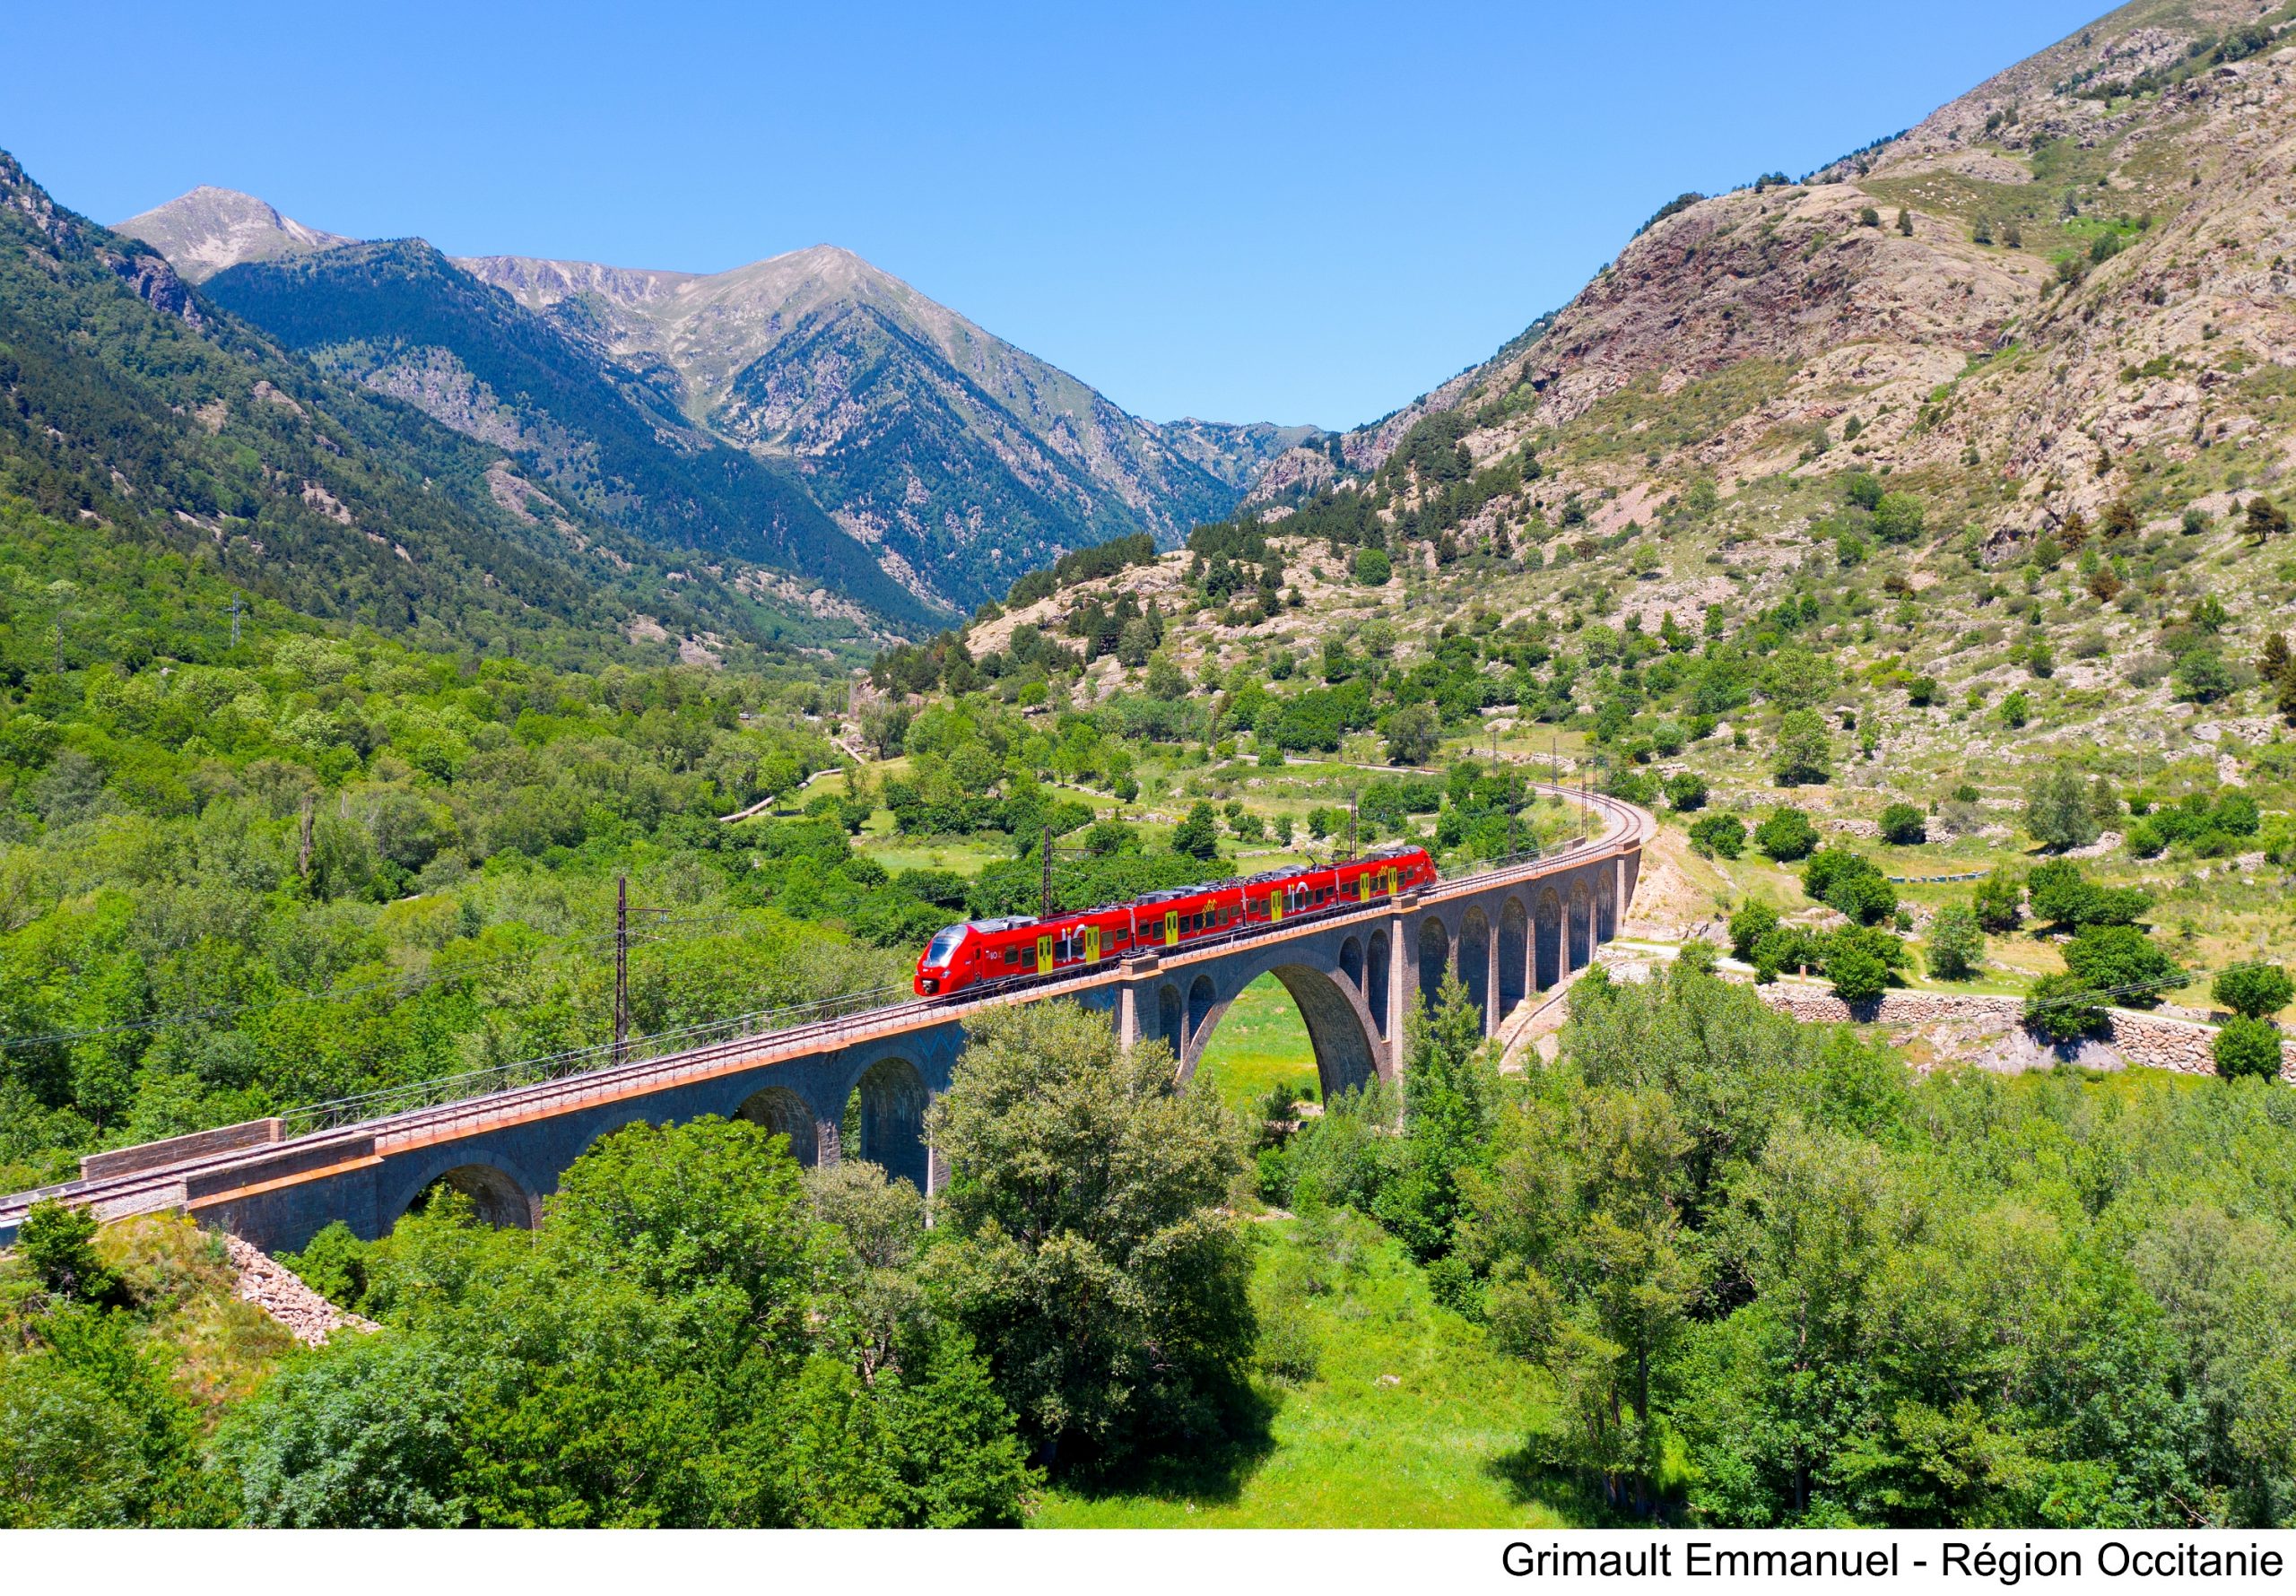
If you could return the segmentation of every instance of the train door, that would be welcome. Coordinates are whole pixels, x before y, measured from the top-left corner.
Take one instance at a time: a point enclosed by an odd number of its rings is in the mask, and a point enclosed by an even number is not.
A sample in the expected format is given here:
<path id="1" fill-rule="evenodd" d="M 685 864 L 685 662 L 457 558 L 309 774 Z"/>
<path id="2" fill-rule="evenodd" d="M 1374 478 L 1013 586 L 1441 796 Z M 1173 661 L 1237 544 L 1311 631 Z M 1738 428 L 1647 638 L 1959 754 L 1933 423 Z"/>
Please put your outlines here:
<path id="1" fill-rule="evenodd" d="M 1179 941 L 1179 913 L 1176 910 L 1167 910 L 1164 918 L 1164 940 L 1166 947 L 1176 947 Z"/>
<path id="2" fill-rule="evenodd" d="M 1039 936 L 1036 942 L 1037 970 L 1039 974 L 1048 973 L 1054 967 L 1054 937 L 1048 933 Z"/>

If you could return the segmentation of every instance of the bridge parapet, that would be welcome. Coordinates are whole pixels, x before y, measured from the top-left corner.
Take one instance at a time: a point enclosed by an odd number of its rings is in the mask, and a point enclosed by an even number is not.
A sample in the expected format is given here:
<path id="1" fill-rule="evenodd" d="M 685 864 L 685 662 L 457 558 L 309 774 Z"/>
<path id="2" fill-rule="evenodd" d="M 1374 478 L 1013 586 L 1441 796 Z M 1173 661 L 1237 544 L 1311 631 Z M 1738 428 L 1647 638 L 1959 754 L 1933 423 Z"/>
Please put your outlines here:
<path id="1" fill-rule="evenodd" d="M 1370 905 L 1336 907 L 1033 984 L 968 997 L 898 1002 L 854 1011 L 852 998 L 833 1000 L 817 1014 L 744 1017 L 766 1027 L 639 1058 L 615 1059 L 601 1049 L 286 1116 L 287 1134 L 274 1120 L 97 1156 L 76 1182 L 0 1200 L 0 1243 L 8 1242 L 32 1200 L 51 1195 L 92 1206 L 102 1218 L 180 1208 L 270 1250 L 298 1246 L 335 1218 L 365 1236 L 381 1234 L 434 1182 L 453 1184 L 498 1222 L 530 1222 L 562 1170 L 597 1137 L 634 1121 L 668 1123 L 709 1114 L 748 1116 L 789 1136 L 793 1150 L 811 1162 L 865 1156 L 929 1191 L 942 1172 L 922 1135 L 923 1106 L 949 1085 L 968 1018 L 995 1007 L 1066 997 L 1108 1012 L 1126 1043 L 1166 1039 L 1187 1080 L 1229 1007 L 1250 981 L 1274 974 L 1300 1006 L 1327 1094 L 1403 1071 L 1405 1023 L 1414 998 L 1456 970 L 1483 1006 L 1489 1033 L 1512 1007 L 1567 980 L 1613 935 L 1631 900 L 1653 818 L 1620 800 L 1587 797 L 1601 830 L 1546 855 L 1515 859 Z M 841 1146 L 844 1108 L 857 1089 L 863 1097 L 860 1148 Z M 351 1118 L 368 1104 L 386 1111 Z"/>

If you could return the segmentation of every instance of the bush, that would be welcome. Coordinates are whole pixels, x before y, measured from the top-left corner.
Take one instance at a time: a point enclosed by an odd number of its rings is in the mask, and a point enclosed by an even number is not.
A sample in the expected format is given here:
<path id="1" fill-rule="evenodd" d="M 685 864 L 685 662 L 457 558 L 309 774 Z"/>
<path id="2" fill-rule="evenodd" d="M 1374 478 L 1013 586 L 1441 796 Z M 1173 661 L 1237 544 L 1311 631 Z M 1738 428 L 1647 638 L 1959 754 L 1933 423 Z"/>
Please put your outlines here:
<path id="1" fill-rule="evenodd" d="M 1822 714 L 1812 707 L 1791 710 L 1781 716 L 1778 735 L 1774 775 L 1781 786 L 1824 783 L 1830 776 L 1831 738 Z"/>
<path id="2" fill-rule="evenodd" d="M 122 1287 L 117 1276 L 100 1261 L 92 1245 L 99 1225 L 91 1210 L 51 1199 L 32 1203 L 20 1225 L 16 1246 L 43 1288 L 57 1297 L 81 1302 L 106 1304 L 117 1299 Z"/>
<path id="3" fill-rule="evenodd" d="M 1779 917 L 1776 909 L 1765 901 L 1749 898 L 1730 916 L 1727 925 L 1734 957 L 1744 961 L 1751 961 L 1756 945 L 1778 927 Z"/>
<path id="4" fill-rule="evenodd" d="M 2100 993 L 2114 993 L 2124 1006 L 2148 1007 L 2159 1002 L 2159 987 L 2180 972 L 2176 961 L 2136 926 L 2123 924 L 2087 924 L 2064 947 L 2063 957 L 2069 970 Z M 2144 987 L 2152 990 L 2125 991 L 2129 987 Z"/>
<path id="5" fill-rule="evenodd" d="M 1675 811 L 1685 812 L 1699 810 L 1706 804 L 1709 795 L 1708 784 L 1702 776 L 1692 772 L 1683 772 L 1665 779 L 1663 785 L 1667 801 Z"/>
<path id="6" fill-rule="evenodd" d="M 2234 1017 L 2220 1028 L 2211 1047 L 2217 1073 L 2226 1080 L 2251 1077 L 2274 1080 L 2280 1074 L 2283 1061 L 2281 1035 L 2277 1028 L 2266 1019 L 2243 1015 Z"/>
<path id="7" fill-rule="evenodd" d="M 1718 813 L 1703 816 L 1689 827 L 1689 839 L 1693 850 L 1704 855 L 1735 860 L 1743 854 L 1747 834 L 1743 822 L 1736 815 Z"/>
<path id="8" fill-rule="evenodd" d="M 2217 974 L 2212 984 L 2212 995 L 2216 1002 L 2239 1017 L 2262 1019 L 2277 1012 L 2296 997 L 2296 984 L 2283 967 L 2275 964 L 2250 963 L 2231 966 Z"/>
<path id="9" fill-rule="evenodd" d="M 1834 949 L 1825 962 L 1834 995 L 1846 1002 L 1856 1003 L 1879 997 L 1887 988 L 1889 970 L 1882 959 L 1863 947 L 1853 945 Z"/>
<path id="10" fill-rule="evenodd" d="M 1984 953 L 1984 934 L 1970 909 L 1954 904 L 1940 910 L 1932 924 L 1927 944 L 1927 968 L 1934 979 L 1963 981 L 1975 976 L 1981 966 Z"/>
<path id="11" fill-rule="evenodd" d="M 1354 578 L 1361 585 L 1379 586 L 1386 585 L 1392 577 L 1392 564 L 1387 553 L 1383 550 L 1362 549 L 1355 556 L 1353 565 Z"/>
<path id="12" fill-rule="evenodd" d="M 2045 847 L 2056 853 L 2089 845 L 2100 836 L 2100 825 L 2090 800 L 2088 786 L 2074 770 L 2062 767 L 2037 779 L 2029 790 L 2024 819 L 2027 830 Z"/>
<path id="13" fill-rule="evenodd" d="M 1813 854 L 1804 873 L 1805 890 L 1812 897 L 1863 924 L 1872 925 L 1895 914 L 1898 899 L 1893 888 L 1866 857 L 1847 849 L 1827 848 Z"/>
<path id="14" fill-rule="evenodd" d="M 1215 812 L 1208 802 L 1199 801 L 1174 830 L 1171 839 L 1171 851 L 1201 860 L 1209 860 L 1216 856 L 1218 849 L 1218 826 Z"/>
<path id="15" fill-rule="evenodd" d="M 2057 859 L 2035 867 L 2027 879 L 2027 887 L 2035 917 L 2053 924 L 2077 927 L 2094 925 L 2132 925 L 2152 906 L 2149 894 L 2140 888 L 2106 889 L 2086 880 L 2076 863 Z"/>
<path id="16" fill-rule="evenodd" d="M 1900 802 L 1887 806 L 1880 819 L 1880 829 L 1883 840 L 1900 846 L 1926 843 L 1926 817 L 1919 808 L 1910 803 Z"/>
<path id="17" fill-rule="evenodd" d="M 1752 837 L 1757 848 L 1777 863 L 1789 863 L 1805 858 L 1818 846 L 1818 833 L 1805 813 L 1797 808 L 1781 805 L 1754 830 Z"/>
<path id="18" fill-rule="evenodd" d="M 1925 509 L 1921 500 L 1911 493 L 1898 491 L 1882 495 L 1873 508 L 1873 523 L 1876 535 L 1885 543 L 1902 544 L 1915 541 L 1922 534 L 1925 524 Z"/>
<path id="19" fill-rule="evenodd" d="M 2024 1023 L 2054 1042 L 2066 1043 L 2106 1031 L 2109 1017 L 2086 982 L 2075 975 L 2066 973 L 2041 976 L 2030 987 L 2024 1009 Z"/>
<path id="20" fill-rule="evenodd" d="M 1999 933 L 2014 931 L 2022 917 L 2022 889 L 2017 879 L 2006 867 L 1996 867 L 1973 889 L 1971 909 L 1979 926 L 1987 932 Z"/>

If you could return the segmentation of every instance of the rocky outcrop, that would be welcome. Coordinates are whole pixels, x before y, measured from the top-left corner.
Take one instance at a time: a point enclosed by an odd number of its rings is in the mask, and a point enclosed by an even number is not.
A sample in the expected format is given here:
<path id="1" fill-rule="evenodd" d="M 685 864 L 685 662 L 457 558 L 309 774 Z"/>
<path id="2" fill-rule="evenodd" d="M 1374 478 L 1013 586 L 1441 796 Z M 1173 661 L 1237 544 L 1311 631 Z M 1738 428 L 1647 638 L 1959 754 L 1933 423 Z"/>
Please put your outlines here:
<path id="1" fill-rule="evenodd" d="M 266 1253 L 237 1236 L 226 1234 L 223 1239 L 232 1264 L 238 1272 L 237 1297 L 254 1305 L 287 1329 L 300 1341 L 309 1346 L 322 1346 L 343 1329 L 371 1333 L 380 1328 L 371 1321 L 335 1306 Z"/>

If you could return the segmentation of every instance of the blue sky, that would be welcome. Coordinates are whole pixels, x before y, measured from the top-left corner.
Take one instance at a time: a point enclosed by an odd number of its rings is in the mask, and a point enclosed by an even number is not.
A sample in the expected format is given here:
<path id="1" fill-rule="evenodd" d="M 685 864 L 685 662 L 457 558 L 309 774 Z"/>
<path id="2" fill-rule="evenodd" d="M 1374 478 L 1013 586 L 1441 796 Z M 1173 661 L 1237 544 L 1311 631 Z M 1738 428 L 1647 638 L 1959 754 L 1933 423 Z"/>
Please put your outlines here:
<path id="1" fill-rule="evenodd" d="M 2098 0 L 1934 0 L 1892 4 L 1395 5 L 535 6 L 404 3 L 384 6 L 37 5 L 16 11 L 0 139 L 66 205 L 113 221 L 204 181 L 253 192 L 308 223 L 361 237 L 422 234 L 451 253 L 517 253 L 708 271 L 822 241 L 841 244 L 1144 415 L 1355 424 L 1403 404 L 1569 299 L 1657 205 L 1686 187 L 1714 191 L 1773 169 L 1796 174 L 1894 129 L 2090 20 Z"/>

